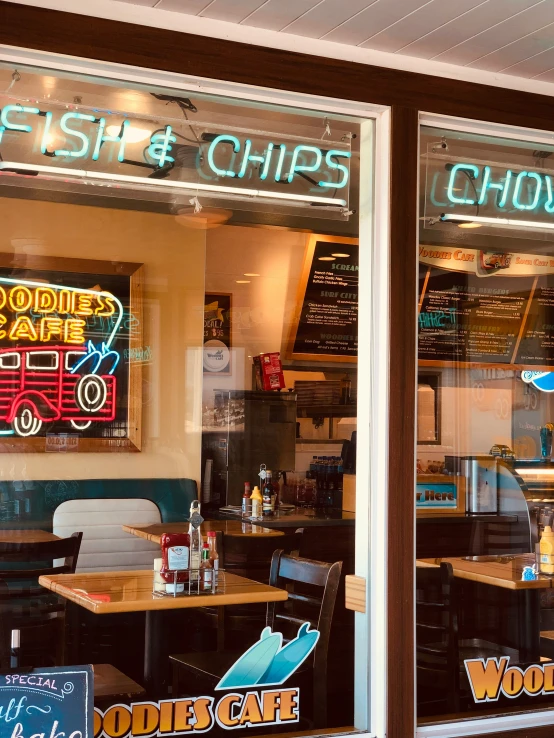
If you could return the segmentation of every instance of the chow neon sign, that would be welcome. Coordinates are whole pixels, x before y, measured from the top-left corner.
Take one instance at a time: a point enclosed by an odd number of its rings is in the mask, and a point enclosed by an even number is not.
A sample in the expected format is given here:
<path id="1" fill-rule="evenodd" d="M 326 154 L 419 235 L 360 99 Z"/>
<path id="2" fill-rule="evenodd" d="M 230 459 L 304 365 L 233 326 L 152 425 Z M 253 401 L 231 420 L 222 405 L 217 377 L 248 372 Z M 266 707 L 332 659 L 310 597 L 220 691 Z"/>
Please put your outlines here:
<path id="1" fill-rule="evenodd" d="M 550 215 L 554 213 L 554 185 L 551 176 L 542 172 L 524 170 L 519 172 L 506 169 L 494 174 L 489 165 L 482 166 L 472 163 L 462 163 L 447 165 L 450 169 L 446 191 L 448 202 L 453 205 L 487 205 L 491 200 L 498 210 L 544 212 Z"/>

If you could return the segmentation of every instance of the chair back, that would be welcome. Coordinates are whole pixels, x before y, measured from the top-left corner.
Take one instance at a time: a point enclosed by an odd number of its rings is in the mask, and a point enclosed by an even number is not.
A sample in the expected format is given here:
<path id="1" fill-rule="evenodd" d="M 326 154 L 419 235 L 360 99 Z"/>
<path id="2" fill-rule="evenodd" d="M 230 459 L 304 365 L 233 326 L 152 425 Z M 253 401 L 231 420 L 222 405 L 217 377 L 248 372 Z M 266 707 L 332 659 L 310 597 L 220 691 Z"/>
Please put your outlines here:
<path id="1" fill-rule="evenodd" d="M 428 707 L 447 704 L 448 711 L 457 711 L 459 706 L 459 659 L 457 606 L 453 572 L 451 564 L 443 561 L 438 567 L 416 567 L 416 647 L 418 710 L 423 714 L 423 705 Z"/>
<path id="2" fill-rule="evenodd" d="M 329 639 L 343 562 L 327 563 L 306 559 L 285 554 L 283 550 L 276 550 L 273 555 L 271 563 L 270 585 L 288 590 L 288 601 L 280 603 L 269 603 L 266 623 L 272 630 L 283 633 L 283 641 L 287 642 L 296 637 L 300 625 L 309 621 L 311 629 L 317 629 L 320 634 L 313 658 L 314 674 L 326 679 L 328 657 Z"/>
<path id="3" fill-rule="evenodd" d="M 288 553 L 295 552 L 299 550 L 303 529 L 299 529 L 292 533 L 287 533 L 281 536 L 257 534 L 239 536 L 223 535 L 218 550 L 220 558 L 220 565 L 227 571 L 264 583 L 268 583 L 270 574 L 270 568 L 274 552 L 279 549 Z"/>
<path id="4" fill-rule="evenodd" d="M 40 576 L 70 573 L 75 573 L 82 537 L 82 533 L 78 532 L 65 539 L 43 542 L 0 542 L 0 578 L 5 580 L 16 579 L 36 579 Z M 19 566 L 19 564 L 26 564 L 29 566 Z M 62 560 L 58 564 L 56 560 Z M 5 568 L 6 563 L 10 566 Z"/>
<path id="5" fill-rule="evenodd" d="M 538 538 L 534 515 L 530 512 L 528 525 L 523 525 L 519 522 L 495 522 L 494 518 L 489 521 L 483 520 L 475 521 L 472 526 L 469 554 L 474 556 L 481 555 L 500 555 L 505 554 L 528 553 L 534 551 L 534 546 L 532 542 L 533 537 Z"/>
<path id="6" fill-rule="evenodd" d="M 81 572 L 151 569 L 155 558 L 160 555 L 160 549 L 158 545 L 121 530 L 123 525 L 145 525 L 161 523 L 160 511 L 154 501 L 143 499 L 92 498 L 94 499 L 75 499 L 64 502 L 55 509 L 53 521 L 53 532 L 60 537 L 66 536 L 76 530 L 83 531 L 83 539 L 77 570 Z"/>
<path id="7" fill-rule="evenodd" d="M 11 666 L 11 642 L 12 624 L 11 609 L 9 601 L 9 591 L 6 582 L 0 579 L 0 671 L 8 671 Z"/>

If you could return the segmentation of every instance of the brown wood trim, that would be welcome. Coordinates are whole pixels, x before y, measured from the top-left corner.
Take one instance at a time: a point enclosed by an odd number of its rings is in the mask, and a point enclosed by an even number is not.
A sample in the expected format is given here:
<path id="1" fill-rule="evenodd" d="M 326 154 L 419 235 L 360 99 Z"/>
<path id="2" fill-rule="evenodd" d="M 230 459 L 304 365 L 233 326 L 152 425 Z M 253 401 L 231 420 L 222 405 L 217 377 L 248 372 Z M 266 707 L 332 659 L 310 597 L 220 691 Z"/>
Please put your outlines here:
<path id="1" fill-rule="evenodd" d="M 18 4 L 0 0 L 0 43 L 15 46 L 104 61 L 296 92 L 388 105 L 399 105 L 436 113 L 548 130 L 554 129 L 554 97 L 410 72 L 396 70 L 236 42 Z"/>
<path id="2" fill-rule="evenodd" d="M 393 540 L 402 544 L 389 546 L 387 567 L 388 587 L 388 634 L 387 638 L 388 668 L 387 675 L 389 699 L 387 721 L 387 738 L 405 738 L 414 734 L 414 651 L 413 618 L 415 499 L 414 491 L 415 475 L 414 440 L 415 416 L 417 288 L 418 277 L 417 260 L 417 229 L 418 147 L 419 127 L 417 110 L 405 107 L 392 107 L 391 149 L 394 153 L 391 164 L 390 289 L 390 388 L 388 483 L 388 528 L 394 532 Z M 393 695 L 402 695 L 402 706 L 394 699 Z"/>

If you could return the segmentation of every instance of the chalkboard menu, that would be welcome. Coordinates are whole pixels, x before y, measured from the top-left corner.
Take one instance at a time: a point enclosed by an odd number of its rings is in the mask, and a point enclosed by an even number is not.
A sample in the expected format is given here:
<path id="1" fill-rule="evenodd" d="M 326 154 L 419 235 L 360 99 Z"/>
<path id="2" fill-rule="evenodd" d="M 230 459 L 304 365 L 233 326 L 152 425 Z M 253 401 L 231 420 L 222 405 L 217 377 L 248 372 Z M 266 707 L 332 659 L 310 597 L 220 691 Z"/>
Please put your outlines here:
<path id="1" fill-rule="evenodd" d="M 287 358 L 321 361 L 355 362 L 357 356 L 358 334 L 358 242 L 353 239 L 312 236 L 308 243 L 297 301 L 297 309 L 287 352 Z"/>
<path id="2" fill-rule="evenodd" d="M 422 247 L 420 251 L 420 273 L 419 330 L 418 349 L 420 362 L 432 364 L 449 364 L 454 362 L 471 365 L 509 365 L 521 367 L 554 367 L 554 262 L 531 254 L 510 254 L 446 248 L 434 249 Z"/>
<path id="3" fill-rule="evenodd" d="M 76 666 L 26 670 L 19 673 L 0 674 L 0 738 L 12 736 L 19 738 L 28 738 L 32 736 L 62 736 L 77 738 L 93 738 L 94 733 L 93 726 L 94 713 L 93 700 L 93 675 L 91 666 Z"/>
<path id="4" fill-rule="evenodd" d="M 137 274 L 141 265 L 135 264 L 76 259 L 27 257 L 24 265 L 19 265 L 12 254 L 0 254 L 0 380 L 4 389 L 0 406 L 0 427 L 3 438 L 2 450 L 25 450 L 31 442 L 33 451 L 52 451 L 58 448 L 52 438 L 73 436 L 75 450 L 92 450 L 90 442 L 128 439 L 141 427 L 137 417 L 141 399 L 129 391 L 137 370 L 131 372 L 132 353 L 142 342 L 140 284 Z"/>

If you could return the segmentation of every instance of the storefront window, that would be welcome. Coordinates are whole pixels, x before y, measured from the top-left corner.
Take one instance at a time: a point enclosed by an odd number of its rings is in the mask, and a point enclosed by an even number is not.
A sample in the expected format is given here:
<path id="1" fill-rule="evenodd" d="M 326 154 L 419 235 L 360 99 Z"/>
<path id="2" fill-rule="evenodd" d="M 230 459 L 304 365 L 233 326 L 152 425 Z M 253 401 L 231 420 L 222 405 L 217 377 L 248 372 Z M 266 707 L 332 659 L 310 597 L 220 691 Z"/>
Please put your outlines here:
<path id="1" fill-rule="evenodd" d="M 373 122 L 324 112 L 257 104 L 183 90 L 125 88 L 97 79 L 0 68 L 0 239 L 0 593 L 3 599 L 0 659 L 13 678 L 1 687 L 17 703 L 29 685 L 43 679 L 15 717 L 16 738 L 38 733 L 36 714 L 56 716 L 56 732 L 81 730 L 72 701 L 88 693 L 95 706 L 93 735 L 110 738 L 191 731 L 216 733 L 248 727 L 264 732 L 367 728 L 368 683 L 354 680 L 354 662 L 367 673 L 369 615 L 345 607 L 345 575 L 357 573 L 356 535 L 367 535 L 369 496 L 365 477 L 361 496 L 356 487 L 358 304 L 361 252 L 372 244 L 359 240 L 360 221 L 371 217 Z M 62 669 L 67 708 L 45 675 L 48 667 Z M 78 664 L 93 664 L 93 679 L 77 684 Z M 360 158 L 365 162 L 366 183 L 360 186 Z"/>
<path id="2" fill-rule="evenodd" d="M 419 725 L 542 709 L 553 706 L 553 675 L 554 574 L 552 468 L 554 328 L 554 245 L 552 145 L 532 136 L 505 138 L 428 126 L 421 129 L 417 422 L 417 551 L 416 574 L 417 710 Z"/>

